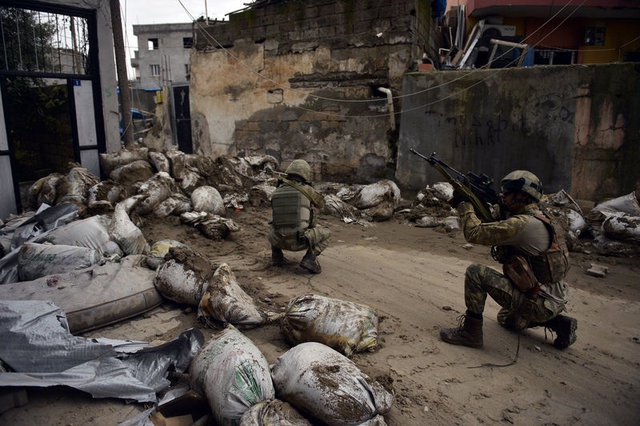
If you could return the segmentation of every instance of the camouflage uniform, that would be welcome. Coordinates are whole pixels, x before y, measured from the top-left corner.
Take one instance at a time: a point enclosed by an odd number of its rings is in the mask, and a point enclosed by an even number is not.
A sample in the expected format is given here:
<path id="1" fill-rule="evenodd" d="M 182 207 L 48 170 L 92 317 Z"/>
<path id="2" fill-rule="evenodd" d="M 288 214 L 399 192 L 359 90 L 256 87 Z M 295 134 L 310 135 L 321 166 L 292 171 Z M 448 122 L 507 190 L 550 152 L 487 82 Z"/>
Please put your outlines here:
<path id="1" fill-rule="evenodd" d="M 288 168 L 286 177 L 281 177 L 276 190 L 271 198 L 273 214 L 270 231 L 267 237 L 272 247 L 272 261 L 274 266 L 281 266 L 284 261 L 282 250 L 297 251 L 308 250 L 299 265 L 313 273 L 321 273 L 321 268 L 316 257 L 327 247 L 330 236 L 330 232 L 328 228 L 317 225 L 315 207 L 323 207 L 325 198 L 315 190 L 308 181 L 310 177 L 310 166 L 303 160 L 294 160 Z"/>
<path id="2" fill-rule="evenodd" d="M 533 215 L 539 212 L 538 204 L 530 204 L 524 207 L 522 211 L 504 220 L 486 223 L 482 223 L 475 213 L 471 203 L 463 203 L 458 207 L 465 238 L 468 242 L 486 245 L 514 247 L 531 256 L 538 256 L 549 247 L 551 235 L 545 224 Z M 487 294 L 491 296 L 502 308 L 498 315 L 498 321 L 505 326 L 516 324 L 521 320 L 519 312 L 527 300 L 527 295 L 519 290 L 511 281 L 501 273 L 485 265 L 473 264 L 467 268 L 465 276 L 465 301 L 468 311 L 477 314 L 483 314 Z M 564 309 L 568 299 L 568 285 L 563 281 L 541 285 L 527 325 L 542 323 L 554 317 Z"/>

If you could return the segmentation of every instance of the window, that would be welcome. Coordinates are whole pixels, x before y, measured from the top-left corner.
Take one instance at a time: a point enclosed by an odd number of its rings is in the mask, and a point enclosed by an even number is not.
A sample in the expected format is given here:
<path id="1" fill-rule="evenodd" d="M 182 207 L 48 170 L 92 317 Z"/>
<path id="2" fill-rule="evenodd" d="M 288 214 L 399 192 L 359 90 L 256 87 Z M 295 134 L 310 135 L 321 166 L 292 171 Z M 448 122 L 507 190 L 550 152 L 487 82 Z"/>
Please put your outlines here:
<path id="1" fill-rule="evenodd" d="M 157 38 L 149 38 L 148 41 L 148 50 L 158 50 L 159 48 L 159 39 Z"/>
<path id="2" fill-rule="evenodd" d="M 605 42 L 606 27 L 587 27 L 585 31 L 584 44 L 588 46 L 604 46 Z"/>
<path id="3" fill-rule="evenodd" d="M 185 64 L 185 74 L 188 75 L 190 74 L 190 64 Z"/>
<path id="4" fill-rule="evenodd" d="M 193 44 L 193 38 L 191 37 L 184 37 L 183 40 L 183 46 L 185 49 L 189 49 L 192 48 Z"/>
<path id="5" fill-rule="evenodd" d="M 575 55 L 573 51 L 569 50 L 565 50 L 557 49 L 559 50 L 547 49 L 535 49 L 534 52 L 534 65 L 567 65 L 575 63 Z"/>
<path id="6" fill-rule="evenodd" d="M 150 72 L 152 76 L 159 76 L 160 74 L 160 65 L 158 64 L 151 64 L 150 67 Z"/>

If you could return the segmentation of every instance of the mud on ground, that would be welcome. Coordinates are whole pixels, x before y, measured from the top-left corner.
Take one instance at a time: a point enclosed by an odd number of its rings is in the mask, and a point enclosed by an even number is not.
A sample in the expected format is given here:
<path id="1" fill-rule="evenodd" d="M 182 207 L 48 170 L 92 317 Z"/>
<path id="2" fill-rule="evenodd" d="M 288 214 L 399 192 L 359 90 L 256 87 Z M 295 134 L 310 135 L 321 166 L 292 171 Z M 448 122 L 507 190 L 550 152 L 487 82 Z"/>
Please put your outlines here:
<path id="1" fill-rule="evenodd" d="M 228 262 L 242 287 L 263 307 L 280 312 L 292 298 L 308 292 L 368 304 L 379 314 L 379 347 L 375 352 L 359 354 L 352 358 L 362 370 L 394 390 L 396 402 L 385 418 L 389 426 L 475 424 L 640 425 L 640 278 L 639 259 L 604 257 L 572 252 L 572 268 L 568 279 L 572 292 L 567 314 L 578 318 L 578 341 L 564 352 L 552 347 L 553 336 L 540 329 L 529 329 L 522 337 L 501 328 L 495 320 L 499 305 L 489 299 L 485 312 L 484 349 L 451 346 L 438 339 L 439 328 L 457 325 L 457 317 L 464 312 L 463 281 L 465 268 L 474 261 L 497 266 L 484 246 L 467 246 L 459 230 L 449 233 L 430 228 L 418 228 L 401 219 L 369 224 L 347 224 L 334 217 L 323 216 L 320 221 L 330 227 L 333 235 L 330 247 L 319 257 L 323 270 L 321 275 L 308 275 L 298 265 L 303 253 L 285 253 L 287 261 L 283 268 L 270 267 L 270 248 L 266 240 L 269 210 L 247 206 L 245 210 L 228 215 L 242 227 L 225 241 L 213 241 L 175 219 L 146 219 L 142 229 L 149 243 L 173 238 L 187 244 L 217 264 Z M 27 404 L 0 414 L 0 424 L 25 425 L 116 425 L 146 408 L 116 400 L 96 400 L 72 388 L 29 389 Z M 169 341 L 191 326 L 199 326 L 194 309 L 167 302 L 147 314 L 119 324 L 87 333 L 83 336 L 152 341 Z M 289 347 L 276 325 L 269 325 L 244 332 L 260 347 L 270 364 Z M 608 266 L 608 275 L 601 279 L 586 274 L 592 263 Z M 202 328 L 208 340 L 215 330 Z"/>

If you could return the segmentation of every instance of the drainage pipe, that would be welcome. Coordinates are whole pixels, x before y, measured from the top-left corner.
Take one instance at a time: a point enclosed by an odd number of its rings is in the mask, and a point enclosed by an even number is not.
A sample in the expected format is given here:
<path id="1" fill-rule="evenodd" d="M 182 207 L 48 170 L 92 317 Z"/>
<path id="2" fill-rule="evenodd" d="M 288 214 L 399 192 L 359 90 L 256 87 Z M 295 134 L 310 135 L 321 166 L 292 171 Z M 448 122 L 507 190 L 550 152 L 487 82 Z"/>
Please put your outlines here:
<path id="1" fill-rule="evenodd" d="M 383 87 L 379 87 L 378 90 L 386 94 L 390 117 L 390 126 L 392 131 L 395 131 L 396 127 L 395 120 L 394 108 L 393 103 L 392 93 L 390 89 Z"/>

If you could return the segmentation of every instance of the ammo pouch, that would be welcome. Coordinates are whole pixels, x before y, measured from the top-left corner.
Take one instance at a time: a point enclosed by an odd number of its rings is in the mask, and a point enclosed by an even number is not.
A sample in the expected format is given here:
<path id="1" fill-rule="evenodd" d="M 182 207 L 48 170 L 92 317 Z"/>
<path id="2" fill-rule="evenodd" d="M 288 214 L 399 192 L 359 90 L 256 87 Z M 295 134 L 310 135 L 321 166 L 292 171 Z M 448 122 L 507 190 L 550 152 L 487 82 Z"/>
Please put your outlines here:
<path id="1" fill-rule="evenodd" d="M 503 274 L 508 277 L 521 292 L 526 293 L 534 289 L 538 286 L 538 281 L 531 268 L 525 256 L 519 255 L 512 255 L 508 261 L 503 264 Z"/>

